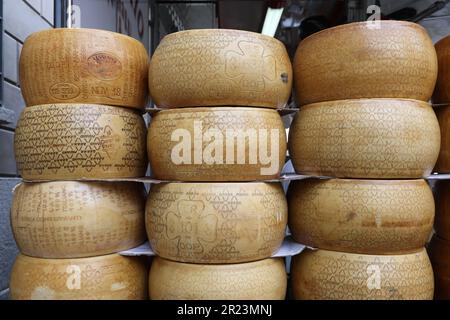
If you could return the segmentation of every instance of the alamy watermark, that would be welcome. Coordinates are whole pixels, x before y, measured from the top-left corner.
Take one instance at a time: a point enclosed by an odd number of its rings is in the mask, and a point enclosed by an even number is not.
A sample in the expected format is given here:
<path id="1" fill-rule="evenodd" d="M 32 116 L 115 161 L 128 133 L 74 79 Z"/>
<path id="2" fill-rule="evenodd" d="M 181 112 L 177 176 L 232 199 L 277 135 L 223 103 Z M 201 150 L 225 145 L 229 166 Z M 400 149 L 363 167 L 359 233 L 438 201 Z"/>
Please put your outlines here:
<path id="1" fill-rule="evenodd" d="M 280 147 L 279 143 L 280 139 L 280 129 L 246 129 L 248 130 L 228 128 L 224 132 L 216 128 L 210 128 L 204 130 L 203 121 L 194 121 L 193 130 L 184 129 L 182 128 L 174 130 L 171 135 L 171 142 L 177 142 L 171 151 L 171 160 L 176 165 L 207 164 L 205 165 L 222 164 L 230 165 L 241 164 L 261 165 L 260 171 L 261 175 L 273 175 L 280 171 Z"/>

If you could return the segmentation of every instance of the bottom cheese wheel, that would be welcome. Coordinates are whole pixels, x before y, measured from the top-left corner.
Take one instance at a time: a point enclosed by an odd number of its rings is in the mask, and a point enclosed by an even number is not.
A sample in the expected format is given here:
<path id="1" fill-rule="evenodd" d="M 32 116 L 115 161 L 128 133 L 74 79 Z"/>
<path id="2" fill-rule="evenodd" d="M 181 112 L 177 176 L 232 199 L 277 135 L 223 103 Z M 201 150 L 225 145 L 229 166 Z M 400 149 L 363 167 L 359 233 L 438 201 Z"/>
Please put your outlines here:
<path id="1" fill-rule="evenodd" d="M 22 183 L 15 189 L 13 202 L 11 210 L 11 224 L 15 239 L 20 250 L 25 255 L 42 258 L 74 258 L 89 257 L 110 254 L 135 247 L 145 242 L 144 211 L 146 194 L 144 185 L 140 183 L 128 182 L 91 182 L 58 181 L 43 183 Z"/>
<path id="2" fill-rule="evenodd" d="M 204 265 L 173 262 L 158 257 L 154 259 L 150 272 L 149 283 L 150 298 L 154 300 L 283 300 L 286 294 L 287 280 L 284 261 L 282 258 L 270 259 L 247 263 L 220 265 Z"/>
<path id="3" fill-rule="evenodd" d="M 450 180 L 442 180 L 437 183 L 436 190 L 437 190 L 436 203 L 436 215 L 434 227 L 436 232 L 438 236 L 442 238 L 450 241 Z"/>
<path id="4" fill-rule="evenodd" d="M 293 181 L 289 188 L 288 196 L 289 204 L 289 226 L 294 238 L 299 242 L 306 245 L 322 249 L 353 253 L 372 254 L 398 254 L 417 251 L 425 245 L 429 238 L 433 225 L 435 206 L 432 192 L 425 180 L 379 180 L 333 179 L 326 180 L 316 179 Z"/>
<path id="5" fill-rule="evenodd" d="M 146 208 L 146 222 L 148 235 L 152 248 L 158 256 L 174 261 L 196 263 L 234 263 L 247 262 L 269 258 L 281 245 L 285 235 L 287 220 L 287 202 L 281 184 L 277 183 L 168 183 L 152 185 Z"/>
<path id="6" fill-rule="evenodd" d="M 293 258 L 291 272 L 293 295 L 294 299 L 319 300 L 414 300 L 431 300 L 433 296 L 434 284 L 432 267 L 426 251 L 423 249 L 418 252 L 404 255 L 364 255 L 322 250 L 313 251 L 307 250 Z"/>
<path id="7" fill-rule="evenodd" d="M 447 300 L 450 299 L 450 241 L 443 239 L 436 235 L 434 235 L 429 245 L 428 249 L 430 257 L 433 267 L 435 278 L 435 299 L 443 299 Z"/>
<path id="8" fill-rule="evenodd" d="M 137 257 L 125 257 L 115 254 L 90 258 L 70 259 L 44 259 L 29 257 L 19 253 L 12 269 L 10 283 L 10 297 L 14 300 L 132 300 L 148 299 L 147 284 L 148 270 L 145 258 Z"/>

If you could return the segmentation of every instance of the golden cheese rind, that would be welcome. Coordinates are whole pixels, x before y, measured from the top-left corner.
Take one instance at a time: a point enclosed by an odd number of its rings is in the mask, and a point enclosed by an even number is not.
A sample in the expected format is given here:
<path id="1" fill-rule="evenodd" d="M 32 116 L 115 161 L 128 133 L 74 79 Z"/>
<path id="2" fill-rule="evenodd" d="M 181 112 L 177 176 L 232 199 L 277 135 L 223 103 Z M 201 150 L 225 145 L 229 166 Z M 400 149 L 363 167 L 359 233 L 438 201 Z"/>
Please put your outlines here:
<path id="1" fill-rule="evenodd" d="M 14 300 L 143 300 L 148 298 L 148 265 L 143 257 L 125 257 L 115 254 L 90 258 L 72 259 L 46 259 L 34 258 L 19 254 L 12 268 L 10 282 L 10 297 Z"/>
<path id="2" fill-rule="evenodd" d="M 178 181 L 255 181 L 277 179 L 285 162 L 286 152 L 286 134 L 282 120 L 277 111 L 269 109 L 234 107 L 214 107 L 202 108 L 198 107 L 166 110 L 158 112 L 153 116 L 148 133 L 148 155 L 154 177 L 161 180 Z M 239 145 L 243 146 L 243 157 L 239 152 Z M 231 151 L 227 151 L 227 146 L 231 146 Z M 234 140 L 226 137 L 238 137 Z"/>
<path id="3" fill-rule="evenodd" d="M 371 98 L 404 98 L 428 101 L 433 92 L 437 76 L 437 61 L 436 52 L 431 39 L 425 29 L 418 24 L 402 21 L 370 21 L 347 24 L 327 29 L 312 35 L 301 42 L 297 49 L 294 61 L 294 70 L 296 98 L 299 105 L 304 105 L 319 102 L 348 99 Z"/>
<path id="4" fill-rule="evenodd" d="M 70 29 L 64 28 L 47 30 L 35 33 L 27 38 L 21 51 L 20 64 L 20 77 L 21 89 L 27 106 L 58 103 L 78 103 L 111 105 L 139 109 L 143 110 L 147 103 L 147 85 L 149 57 L 146 49 L 139 41 L 124 35 L 103 30 L 84 29 Z"/>
<path id="5" fill-rule="evenodd" d="M 42 183 L 22 183 L 15 189 L 11 212 L 11 225 L 16 242 L 21 252 L 26 255 L 41 258 L 74 258 L 89 257 L 115 253 L 135 247 L 145 242 L 144 213 L 146 193 L 143 184 L 130 182 L 87 182 L 61 181 Z"/>
<path id="6" fill-rule="evenodd" d="M 446 104 L 450 103 L 450 36 L 448 36 L 436 43 L 435 48 L 437 53 L 438 65 L 438 74 L 437 81 L 433 97 L 433 103 L 438 104 Z"/>
<path id="7" fill-rule="evenodd" d="M 299 255 L 294 257 L 291 270 L 293 296 L 295 299 L 312 300 L 433 300 L 434 283 L 432 265 L 424 248 L 414 253 L 400 255 L 364 255 L 322 250 L 313 251 L 308 249 Z"/>
<path id="8" fill-rule="evenodd" d="M 426 244 L 432 231 L 435 209 L 433 193 L 425 180 L 377 180 L 333 179 L 327 180 L 309 179 L 291 182 L 288 193 L 289 213 L 289 227 L 296 241 L 303 244 L 316 248 L 353 253 L 372 254 L 399 254 L 420 249 Z"/>
<path id="9" fill-rule="evenodd" d="M 267 259 L 255 262 L 221 265 L 190 264 L 174 262 L 157 257 L 153 262 L 150 272 L 149 281 L 149 292 L 151 300 L 284 300 L 286 295 L 287 279 L 284 261 L 280 258 L 274 259 Z"/>
<path id="10" fill-rule="evenodd" d="M 142 116 L 136 111 L 130 109 L 99 105 L 67 104 L 54 104 L 29 107 L 24 109 L 18 121 L 15 136 L 15 153 L 18 170 L 24 179 L 32 181 L 45 180 L 62 180 L 120 178 L 140 177 L 145 175 L 147 166 L 146 147 L 146 127 Z"/>
<path id="11" fill-rule="evenodd" d="M 152 185 L 146 207 L 146 224 L 148 236 L 152 248 L 158 256 L 174 261 L 196 263 L 211 263 L 218 264 L 247 262 L 269 258 L 280 247 L 285 235 L 287 220 L 287 203 L 283 189 L 279 183 L 163 183 L 165 184 Z"/>
<path id="12" fill-rule="evenodd" d="M 439 124 L 432 108 L 428 103 L 416 100 L 394 99 L 359 99 L 334 101 L 313 104 L 302 107 L 294 120 L 290 130 L 289 143 L 289 149 L 294 167 L 298 173 L 345 178 L 398 179 L 410 179 L 426 177 L 431 173 L 438 157 L 440 146 Z"/>
<path id="13" fill-rule="evenodd" d="M 275 108 L 284 108 L 290 96 L 292 84 L 292 66 L 287 52 L 282 42 L 271 37 L 247 31 L 218 29 L 205 29 L 184 31 L 171 34 L 164 37 L 153 55 L 149 72 L 149 86 L 152 98 L 156 105 L 163 108 L 206 106 L 222 106 L 227 105 Z"/>

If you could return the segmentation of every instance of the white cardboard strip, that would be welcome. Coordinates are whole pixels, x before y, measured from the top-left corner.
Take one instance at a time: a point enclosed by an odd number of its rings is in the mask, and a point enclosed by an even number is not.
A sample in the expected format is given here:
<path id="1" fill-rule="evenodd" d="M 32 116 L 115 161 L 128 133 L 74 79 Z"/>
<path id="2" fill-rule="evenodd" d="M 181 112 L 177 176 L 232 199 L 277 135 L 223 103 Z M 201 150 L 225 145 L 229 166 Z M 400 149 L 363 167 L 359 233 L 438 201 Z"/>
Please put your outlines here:
<path id="1" fill-rule="evenodd" d="M 128 178 L 106 179 L 94 179 L 86 178 L 72 179 L 69 181 L 101 182 L 139 182 L 152 184 L 169 183 L 183 183 L 187 181 L 176 181 L 160 180 L 149 177 L 141 177 L 139 178 Z M 333 179 L 333 177 L 321 176 L 304 175 L 293 173 L 286 173 L 281 175 L 279 179 L 264 180 L 246 181 L 241 181 L 241 183 L 262 182 L 284 182 L 296 180 L 311 179 Z M 422 179 L 429 180 L 450 180 L 450 174 L 433 174 L 429 176 Z M 23 179 L 24 182 L 31 183 L 53 182 L 55 180 L 46 180 L 32 181 Z M 383 180 L 382 178 L 377 180 Z M 65 181 L 63 180 L 57 180 L 60 181 Z"/>
<path id="2" fill-rule="evenodd" d="M 307 246 L 294 242 L 289 236 L 284 241 L 282 245 L 274 255 L 272 255 L 273 258 L 293 256 L 300 254 Z M 156 256 L 156 255 L 150 246 L 149 241 L 137 247 L 129 250 L 120 252 L 119 254 L 125 256 Z"/>

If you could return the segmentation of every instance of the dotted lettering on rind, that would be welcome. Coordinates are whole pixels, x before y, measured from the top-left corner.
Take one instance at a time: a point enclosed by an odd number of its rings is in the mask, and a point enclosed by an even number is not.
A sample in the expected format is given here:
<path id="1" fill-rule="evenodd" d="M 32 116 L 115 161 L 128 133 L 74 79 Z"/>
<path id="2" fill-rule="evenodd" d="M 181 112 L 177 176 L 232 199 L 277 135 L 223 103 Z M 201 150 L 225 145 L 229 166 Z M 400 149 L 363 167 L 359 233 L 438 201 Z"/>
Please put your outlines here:
<path id="1" fill-rule="evenodd" d="M 146 213 L 146 222 L 149 239 L 152 247 L 158 255 L 171 260 L 196 263 L 230 263 L 247 262 L 270 257 L 280 246 L 284 238 L 287 220 L 287 205 L 284 193 L 279 184 L 252 183 L 245 188 L 239 184 L 188 184 L 162 184 L 153 186 L 148 199 Z"/>
<path id="2" fill-rule="evenodd" d="M 407 178 L 422 178 L 430 174 L 436 162 L 440 147 L 440 138 L 439 125 L 434 112 L 430 105 L 424 102 L 412 100 L 377 99 L 335 101 L 313 104 L 302 107 L 292 124 L 290 131 L 289 148 L 294 167 L 298 173 L 312 174 L 325 176 L 357 178 L 384 178 L 388 179 Z"/>
<path id="3" fill-rule="evenodd" d="M 434 211 L 434 203 L 432 191 L 424 180 L 388 180 L 354 180 L 332 179 L 312 181 L 314 180 L 296 181 L 291 183 L 289 191 L 289 225 L 294 238 L 299 242 L 312 247 L 336 251 L 370 254 L 399 254 L 405 251 L 417 250 L 424 246 L 428 240 L 433 227 Z"/>
<path id="4" fill-rule="evenodd" d="M 342 300 L 432 300 L 434 289 L 433 272 L 430 261 L 424 248 L 420 252 L 406 255 L 382 256 L 361 255 L 320 250 L 314 251 L 309 250 L 295 257 L 291 270 L 294 299 Z M 380 282 L 379 290 L 367 284 L 371 276 L 369 266 L 375 266 L 379 270 Z"/>
<path id="5" fill-rule="evenodd" d="M 15 137 L 15 153 L 18 170 L 25 179 L 33 180 L 52 179 L 103 178 L 138 177 L 145 175 L 147 164 L 145 145 L 146 131 L 144 120 L 137 112 L 127 109 L 108 106 L 92 105 L 65 105 L 60 104 L 36 106 L 26 108 L 21 115 L 17 127 Z"/>
<path id="6" fill-rule="evenodd" d="M 284 107 L 290 96 L 292 84 L 292 68 L 288 54 L 283 44 L 272 38 L 256 34 L 234 30 L 197 30 L 172 34 L 164 38 L 153 55 L 150 70 L 149 87 L 154 102 L 161 107 L 213 106 L 222 105 L 253 106 L 277 108 Z M 283 81 L 284 74 L 287 81 Z"/>
<path id="7" fill-rule="evenodd" d="M 418 25 L 407 22 L 381 21 L 380 28 L 371 28 L 364 22 L 345 25 L 315 34 L 301 42 L 297 50 L 294 61 L 294 70 L 296 97 L 299 105 L 303 105 L 320 102 L 348 99 L 373 98 L 402 98 L 428 101 L 433 93 L 437 75 L 437 59 L 433 44 L 425 29 Z"/>

